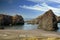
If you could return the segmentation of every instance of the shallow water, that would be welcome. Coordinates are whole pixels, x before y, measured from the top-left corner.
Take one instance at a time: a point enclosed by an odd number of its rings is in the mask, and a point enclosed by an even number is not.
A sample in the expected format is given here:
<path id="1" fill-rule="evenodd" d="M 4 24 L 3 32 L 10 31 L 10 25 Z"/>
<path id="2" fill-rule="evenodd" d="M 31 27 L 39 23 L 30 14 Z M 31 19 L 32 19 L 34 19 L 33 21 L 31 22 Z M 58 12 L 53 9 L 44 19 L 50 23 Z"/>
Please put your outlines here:
<path id="1" fill-rule="evenodd" d="M 3 29 L 6 29 L 9 30 L 7 29 L 12 30 L 33 30 L 38 29 L 38 25 L 34 24 L 36 25 L 30 24 L 25 23 L 24 25 L 19 25 L 11 26 L 7 26 Z M 59 29 L 55 32 L 60 32 L 60 23 L 58 23 L 58 27 Z"/>
<path id="2" fill-rule="evenodd" d="M 20 25 L 10 26 L 5 27 L 4 29 L 8 29 L 17 30 L 32 30 L 37 29 L 37 26 L 39 25 L 34 25 L 25 23 L 24 25 Z"/>

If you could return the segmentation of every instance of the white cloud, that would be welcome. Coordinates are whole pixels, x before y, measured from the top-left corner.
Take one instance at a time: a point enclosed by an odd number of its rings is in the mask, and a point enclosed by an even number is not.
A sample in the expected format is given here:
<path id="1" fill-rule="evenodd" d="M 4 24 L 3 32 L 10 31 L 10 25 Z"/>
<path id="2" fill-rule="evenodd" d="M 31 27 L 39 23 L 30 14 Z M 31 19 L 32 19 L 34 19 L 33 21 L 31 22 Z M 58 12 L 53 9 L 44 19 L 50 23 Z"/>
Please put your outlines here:
<path id="1" fill-rule="evenodd" d="M 60 16 L 60 8 L 56 8 L 49 6 L 45 3 L 43 3 L 42 6 L 48 9 L 52 9 L 55 14 L 59 16 Z"/>
<path id="2" fill-rule="evenodd" d="M 51 1 L 55 2 L 60 3 L 60 0 L 48 0 Z"/>
<path id="3" fill-rule="evenodd" d="M 23 8 L 28 9 L 36 10 L 43 11 L 47 10 L 47 8 L 39 6 L 37 3 L 36 5 L 32 6 L 27 6 L 25 5 L 19 7 Z"/>
<path id="4" fill-rule="evenodd" d="M 60 8 L 56 8 L 49 6 L 45 3 L 41 4 L 43 6 L 41 6 L 38 4 L 37 4 L 33 6 L 25 6 L 27 5 L 19 6 L 19 7 L 27 9 L 36 10 L 43 11 L 44 12 L 50 9 L 52 9 L 55 14 L 59 16 L 60 16 Z"/>
<path id="5" fill-rule="evenodd" d="M 53 2 L 60 3 L 60 0 L 28 0 L 26 1 L 38 2 Z"/>

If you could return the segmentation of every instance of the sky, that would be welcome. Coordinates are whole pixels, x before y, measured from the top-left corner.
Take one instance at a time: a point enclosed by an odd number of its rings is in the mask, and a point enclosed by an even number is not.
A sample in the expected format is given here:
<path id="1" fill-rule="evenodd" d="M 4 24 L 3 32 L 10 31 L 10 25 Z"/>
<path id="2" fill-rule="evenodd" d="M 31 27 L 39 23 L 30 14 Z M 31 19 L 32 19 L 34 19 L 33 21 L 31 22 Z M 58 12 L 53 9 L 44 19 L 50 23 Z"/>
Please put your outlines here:
<path id="1" fill-rule="evenodd" d="M 17 15 L 15 14 L 21 15 L 25 18 L 35 18 L 43 14 L 50 9 L 58 16 L 60 16 L 60 0 L 0 0 L 0 14 L 4 14 L 13 15 Z"/>

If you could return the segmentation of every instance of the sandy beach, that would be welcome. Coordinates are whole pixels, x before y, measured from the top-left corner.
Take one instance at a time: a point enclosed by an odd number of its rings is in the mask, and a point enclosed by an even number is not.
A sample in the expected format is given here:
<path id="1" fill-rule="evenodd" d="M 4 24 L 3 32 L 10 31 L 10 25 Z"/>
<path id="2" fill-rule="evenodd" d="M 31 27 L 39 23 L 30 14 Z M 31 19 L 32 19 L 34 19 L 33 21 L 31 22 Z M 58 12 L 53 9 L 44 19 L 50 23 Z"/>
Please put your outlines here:
<path id="1" fill-rule="evenodd" d="M 17 40 L 24 39 L 25 40 L 27 38 L 31 38 L 29 39 L 34 38 L 34 39 L 37 38 L 41 38 L 46 39 L 51 38 L 49 39 L 53 38 L 52 39 L 58 38 L 58 40 L 60 40 L 60 33 L 56 32 L 48 31 L 46 31 L 38 29 L 36 30 L 0 30 L 0 40 Z"/>

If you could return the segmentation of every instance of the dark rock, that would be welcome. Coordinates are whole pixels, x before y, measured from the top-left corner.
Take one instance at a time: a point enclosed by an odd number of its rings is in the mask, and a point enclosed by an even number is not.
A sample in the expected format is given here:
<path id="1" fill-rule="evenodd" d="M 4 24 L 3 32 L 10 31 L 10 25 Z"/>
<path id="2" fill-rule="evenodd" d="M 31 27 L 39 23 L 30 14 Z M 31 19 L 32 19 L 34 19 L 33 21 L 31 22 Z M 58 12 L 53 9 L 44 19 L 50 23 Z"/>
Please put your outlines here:
<path id="1" fill-rule="evenodd" d="M 20 24 L 18 25 L 22 24 L 20 25 L 24 24 L 24 20 L 22 16 L 20 15 L 12 16 L 1 14 L 0 15 L 0 26 L 4 26 L 13 25 L 17 25 Z"/>
<path id="2" fill-rule="evenodd" d="M 2 14 L 0 14 L 0 25 L 3 26 L 9 25 L 11 22 L 11 16 Z"/>

